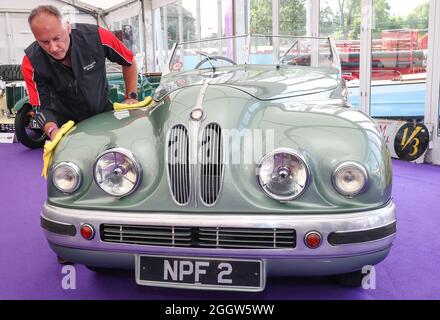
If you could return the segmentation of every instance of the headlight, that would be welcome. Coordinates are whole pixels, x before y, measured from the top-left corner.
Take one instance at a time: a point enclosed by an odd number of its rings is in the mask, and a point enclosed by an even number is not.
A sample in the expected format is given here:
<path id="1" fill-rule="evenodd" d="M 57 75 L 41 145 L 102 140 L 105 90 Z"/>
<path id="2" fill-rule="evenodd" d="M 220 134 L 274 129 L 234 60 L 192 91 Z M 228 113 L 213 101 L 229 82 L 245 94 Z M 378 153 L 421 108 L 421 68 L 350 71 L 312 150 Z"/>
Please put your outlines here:
<path id="1" fill-rule="evenodd" d="M 80 184 L 81 180 L 80 170 L 78 166 L 71 162 L 61 162 L 54 167 L 53 172 L 52 179 L 54 184 L 57 189 L 64 193 L 68 193 L 68 194 L 72 193 L 77 190 Z"/>
<path id="2" fill-rule="evenodd" d="M 347 197 L 352 197 L 362 192 L 366 189 L 368 181 L 368 177 L 366 169 L 360 164 L 355 162 L 344 162 L 338 166 L 334 172 L 333 177 L 333 184 L 336 190 L 341 194 Z"/>
<path id="3" fill-rule="evenodd" d="M 264 192 L 274 199 L 281 201 L 288 201 L 298 197 L 307 187 L 309 180 L 309 170 L 303 158 L 295 151 L 288 149 L 278 149 L 263 157 L 257 168 L 257 177 L 260 185 Z"/>
<path id="4" fill-rule="evenodd" d="M 141 168 L 131 152 L 127 150 L 119 148 L 113 148 L 115 149 L 110 149 L 102 153 L 98 158 L 94 166 L 94 178 L 99 187 L 112 196 L 122 197 L 128 195 L 133 192 L 140 183 L 141 173 Z"/>

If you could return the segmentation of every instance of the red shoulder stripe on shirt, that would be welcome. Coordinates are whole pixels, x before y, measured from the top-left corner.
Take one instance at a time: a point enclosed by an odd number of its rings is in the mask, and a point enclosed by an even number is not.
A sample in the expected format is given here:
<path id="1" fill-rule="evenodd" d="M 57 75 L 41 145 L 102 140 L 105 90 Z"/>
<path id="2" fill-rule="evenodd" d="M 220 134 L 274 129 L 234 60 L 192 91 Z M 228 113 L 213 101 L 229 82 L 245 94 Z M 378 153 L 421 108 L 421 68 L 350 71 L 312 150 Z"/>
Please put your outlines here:
<path id="1" fill-rule="evenodd" d="M 111 48 L 112 49 L 124 59 L 127 63 L 132 64 L 133 58 L 133 52 L 126 47 L 113 33 L 107 30 L 100 27 L 98 27 L 98 30 L 100 38 L 102 44 L 107 46 Z"/>
<path id="2" fill-rule="evenodd" d="M 26 83 L 27 90 L 29 94 L 29 100 L 31 105 L 36 106 L 40 106 L 41 104 L 36 82 L 35 83 L 34 76 L 34 68 L 32 64 L 27 55 L 25 55 L 22 62 L 22 72 L 24 79 Z"/>

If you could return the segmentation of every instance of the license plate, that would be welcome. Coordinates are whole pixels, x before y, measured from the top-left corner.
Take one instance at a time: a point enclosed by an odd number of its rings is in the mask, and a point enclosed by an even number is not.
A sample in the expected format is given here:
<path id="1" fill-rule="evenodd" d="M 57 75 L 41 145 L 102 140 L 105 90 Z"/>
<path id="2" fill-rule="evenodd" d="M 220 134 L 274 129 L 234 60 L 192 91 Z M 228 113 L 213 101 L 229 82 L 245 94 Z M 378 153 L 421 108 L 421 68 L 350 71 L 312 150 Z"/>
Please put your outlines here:
<path id="1" fill-rule="evenodd" d="M 263 291 L 265 283 L 265 276 L 263 272 L 263 264 L 261 260 L 250 260 L 215 258 L 183 257 L 154 256 L 136 255 L 136 282 L 141 285 L 205 289 L 229 290 L 242 291 Z"/>

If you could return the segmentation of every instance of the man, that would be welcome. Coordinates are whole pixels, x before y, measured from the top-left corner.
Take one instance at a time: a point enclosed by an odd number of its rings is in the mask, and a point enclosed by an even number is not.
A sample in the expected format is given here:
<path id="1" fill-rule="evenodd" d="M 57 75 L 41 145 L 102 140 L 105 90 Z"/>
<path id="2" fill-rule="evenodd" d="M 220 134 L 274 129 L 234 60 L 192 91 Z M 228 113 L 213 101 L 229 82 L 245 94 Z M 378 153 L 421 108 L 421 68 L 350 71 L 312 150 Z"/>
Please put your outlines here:
<path id="1" fill-rule="evenodd" d="M 137 102 L 137 69 L 132 52 L 125 47 L 111 32 L 95 25 L 83 24 L 71 25 L 65 21 L 57 8 L 49 5 L 43 5 L 32 10 L 28 19 L 29 24 L 36 41 L 25 49 L 25 55 L 22 64 L 22 72 L 27 85 L 31 105 L 40 107 L 37 117 L 37 121 L 52 141 L 56 135 L 60 126 L 69 120 L 78 122 L 97 114 L 112 110 L 112 105 L 108 98 L 108 83 L 106 77 L 105 62 L 106 58 L 121 65 L 126 88 L 126 104 L 132 104 Z"/>

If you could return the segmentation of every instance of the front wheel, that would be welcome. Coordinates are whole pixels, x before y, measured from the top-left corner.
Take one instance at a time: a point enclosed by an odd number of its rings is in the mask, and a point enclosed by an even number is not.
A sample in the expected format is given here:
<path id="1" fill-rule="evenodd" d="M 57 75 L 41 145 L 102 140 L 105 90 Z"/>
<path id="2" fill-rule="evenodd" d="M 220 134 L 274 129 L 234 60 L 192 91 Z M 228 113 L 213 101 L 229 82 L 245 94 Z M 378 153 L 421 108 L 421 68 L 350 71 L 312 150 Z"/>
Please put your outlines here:
<path id="1" fill-rule="evenodd" d="M 34 112 L 30 104 L 25 104 L 17 113 L 15 119 L 15 131 L 17 138 L 22 144 L 31 149 L 42 148 L 44 144 L 47 137 L 43 130 L 32 126 L 32 121 L 34 116 Z"/>
<path id="2" fill-rule="evenodd" d="M 362 273 L 362 271 L 358 270 L 360 271 L 350 272 L 352 273 L 341 274 L 336 276 L 336 280 L 339 285 L 343 287 L 361 287 L 362 285 L 362 281 L 366 274 Z"/>
<path id="3" fill-rule="evenodd" d="M 115 269 L 101 267 L 89 266 L 86 265 L 85 267 L 91 271 L 95 272 L 96 273 L 107 273 L 112 271 Z"/>

